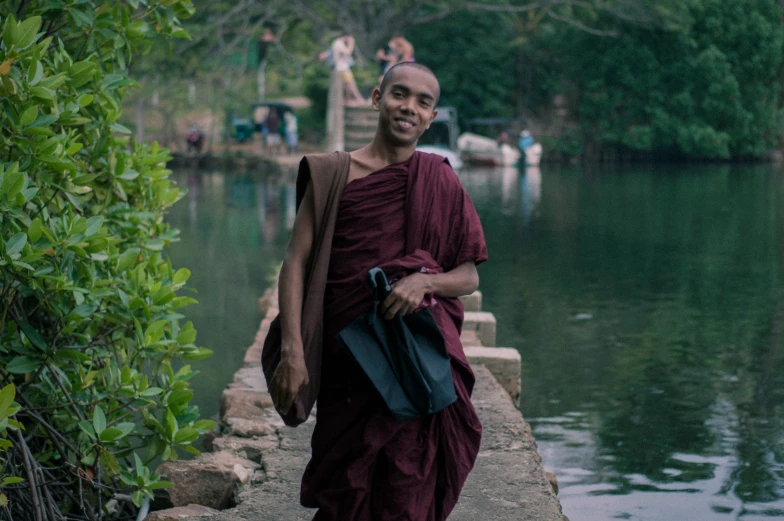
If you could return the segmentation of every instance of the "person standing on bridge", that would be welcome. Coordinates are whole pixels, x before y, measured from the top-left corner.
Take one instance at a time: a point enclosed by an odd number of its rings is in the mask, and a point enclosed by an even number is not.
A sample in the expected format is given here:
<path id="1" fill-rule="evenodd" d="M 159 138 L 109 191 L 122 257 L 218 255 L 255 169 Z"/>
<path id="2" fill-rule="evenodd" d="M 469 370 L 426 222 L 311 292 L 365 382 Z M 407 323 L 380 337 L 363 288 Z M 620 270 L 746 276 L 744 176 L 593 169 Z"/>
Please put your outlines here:
<path id="1" fill-rule="evenodd" d="M 372 105 L 379 113 L 377 131 L 371 143 L 351 153 L 310 154 L 301 161 L 297 184 L 298 212 L 279 278 L 280 317 L 271 325 L 261 358 L 275 407 L 289 426 L 305 422 L 317 396 L 318 401 L 311 459 L 302 478 L 301 505 L 318 509 L 313 521 L 443 521 L 450 514 L 478 454 L 482 427 L 470 400 L 475 379 L 459 340 L 464 311 L 457 297 L 472 293 L 479 286 L 476 265 L 488 259 L 482 227 L 473 204 L 445 158 L 415 150 L 418 139 L 434 120 L 441 87 L 432 71 L 420 63 L 404 62 L 390 69 L 372 95 Z M 367 271 L 374 267 L 382 268 L 392 283 L 392 291 L 381 306 L 385 318 L 414 313 L 428 306 L 445 340 L 457 401 L 436 413 L 404 420 L 394 418 L 370 380 L 335 338 L 342 329 L 373 306 L 373 295 L 366 282 Z"/>

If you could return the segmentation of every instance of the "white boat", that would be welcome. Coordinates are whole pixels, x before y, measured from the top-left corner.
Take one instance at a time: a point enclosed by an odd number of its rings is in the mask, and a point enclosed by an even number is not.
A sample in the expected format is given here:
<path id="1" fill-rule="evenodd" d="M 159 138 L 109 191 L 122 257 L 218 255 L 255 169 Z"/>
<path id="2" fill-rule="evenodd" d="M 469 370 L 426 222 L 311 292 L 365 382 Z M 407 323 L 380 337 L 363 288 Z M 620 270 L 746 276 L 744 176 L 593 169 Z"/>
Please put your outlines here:
<path id="1" fill-rule="evenodd" d="M 520 151 L 513 147 L 507 144 L 499 145 L 496 140 L 477 134 L 466 132 L 457 137 L 457 146 L 461 156 L 465 161 L 470 163 L 497 166 L 511 166 L 517 164 L 520 159 Z"/>
<path id="2" fill-rule="evenodd" d="M 526 164 L 530 166 L 538 166 L 540 162 L 542 154 L 542 146 L 539 142 L 535 143 L 525 150 Z"/>
<path id="3" fill-rule="evenodd" d="M 462 168 L 463 164 L 459 154 L 447 148 L 443 147 L 427 145 L 417 146 L 416 150 L 428 153 L 439 155 L 448 159 L 453 169 L 458 169 Z"/>

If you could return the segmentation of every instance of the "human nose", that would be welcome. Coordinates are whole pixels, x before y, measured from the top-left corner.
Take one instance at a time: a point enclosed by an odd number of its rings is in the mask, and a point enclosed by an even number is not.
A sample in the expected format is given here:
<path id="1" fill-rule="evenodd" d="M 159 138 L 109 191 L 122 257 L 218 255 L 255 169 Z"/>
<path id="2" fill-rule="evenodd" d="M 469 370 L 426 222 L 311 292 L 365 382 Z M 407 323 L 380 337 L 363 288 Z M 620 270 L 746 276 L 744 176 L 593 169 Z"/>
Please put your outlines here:
<path id="1" fill-rule="evenodd" d="M 413 114 L 414 112 L 414 98 L 411 96 L 409 96 L 404 99 L 402 104 L 401 106 L 401 110 L 408 113 L 409 114 Z"/>

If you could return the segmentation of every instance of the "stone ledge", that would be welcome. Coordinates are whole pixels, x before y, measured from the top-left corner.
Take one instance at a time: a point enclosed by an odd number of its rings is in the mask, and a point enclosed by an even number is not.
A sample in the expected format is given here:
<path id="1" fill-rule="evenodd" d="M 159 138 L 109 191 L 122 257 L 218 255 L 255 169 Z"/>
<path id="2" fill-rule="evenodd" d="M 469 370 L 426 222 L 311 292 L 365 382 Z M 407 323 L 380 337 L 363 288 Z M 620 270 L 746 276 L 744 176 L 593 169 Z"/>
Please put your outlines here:
<path id="1" fill-rule="evenodd" d="M 515 404 L 519 404 L 521 388 L 521 356 L 517 350 L 511 348 L 470 346 L 463 349 L 471 366 L 484 365 L 510 396 Z"/>
<path id="2" fill-rule="evenodd" d="M 272 407 L 272 400 L 268 393 L 255 391 L 246 389 L 225 389 L 222 394 L 220 408 L 220 416 L 222 420 L 228 417 L 250 419 L 263 419 L 263 410 Z"/>
<path id="3" fill-rule="evenodd" d="M 245 438 L 230 436 L 223 436 L 215 438 L 212 443 L 215 451 L 223 451 L 233 453 L 256 463 L 262 463 L 264 453 L 279 448 L 279 441 L 276 435 L 253 438 Z"/>
<path id="4" fill-rule="evenodd" d="M 166 480 L 174 483 L 174 487 L 162 490 L 163 504 L 174 507 L 184 507 L 188 505 L 196 504 L 219 510 L 231 507 L 236 504 L 235 496 L 239 485 L 248 481 L 247 477 L 254 471 L 260 469 L 262 465 L 228 452 L 208 453 L 197 459 L 170 461 L 159 466 L 157 472 Z"/>
<path id="5" fill-rule="evenodd" d="M 482 292 L 478 290 L 469 295 L 459 297 L 460 301 L 462 302 L 464 307 L 464 311 L 469 312 L 481 311 L 482 307 Z"/>
<path id="6" fill-rule="evenodd" d="M 474 330 L 463 330 L 460 337 L 461 343 L 464 347 L 482 347 L 482 342 L 480 341 L 476 331 Z"/>
<path id="7" fill-rule="evenodd" d="M 496 345 L 496 319 L 493 313 L 476 311 L 466 312 L 463 325 L 463 330 L 471 330 L 475 331 L 482 345 L 490 347 Z"/>
<path id="8" fill-rule="evenodd" d="M 199 518 L 209 518 L 220 511 L 211 508 L 196 504 L 190 504 L 190 505 L 152 512 L 145 517 L 145 521 L 178 521 Z"/>
<path id="9" fill-rule="evenodd" d="M 507 393 L 494 378 L 486 367 L 479 365 L 474 368 L 477 380 L 472 399 L 484 428 L 480 454 L 462 492 L 460 500 L 449 521 L 475 521 L 484 519 L 496 521 L 565 521 L 560 505 L 542 466 L 531 431 Z M 244 489 L 240 494 L 240 503 L 236 508 L 218 513 L 211 521 L 310 521 L 315 511 L 299 506 L 299 490 L 302 474 L 310 456 L 310 438 L 314 422 L 309 421 L 295 429 L 282 428 L 281 435 L 289 449 L 271 451 L 263 456 L 267 480 L 257 487 Z"/>
<path id="10" fill-rule="evenodd" d="M 265 339 L 269 330 L 269 327 L 274 317 L 263 319 L 258 330 L 253 343 L 248 349 L 244 357 L 243 363 L 245 367 L 261 367 L 261 355 L 264 342 Z"/>

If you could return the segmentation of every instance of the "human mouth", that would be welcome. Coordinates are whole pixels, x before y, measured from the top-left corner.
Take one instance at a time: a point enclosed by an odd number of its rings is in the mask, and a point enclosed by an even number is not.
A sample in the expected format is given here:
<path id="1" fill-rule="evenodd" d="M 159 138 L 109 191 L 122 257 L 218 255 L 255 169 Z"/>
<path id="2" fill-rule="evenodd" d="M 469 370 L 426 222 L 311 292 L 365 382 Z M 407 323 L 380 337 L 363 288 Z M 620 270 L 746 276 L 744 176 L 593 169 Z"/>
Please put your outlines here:
<path id="1" fill-rule="evenodd" d="M 402 129 L 410 129 L 414 127 L 415 125 L 414 121 L 411 120 L 407 118 L 401 118 L 403 117 L 399 118 L 395 118 L 395 120 Z"/>

